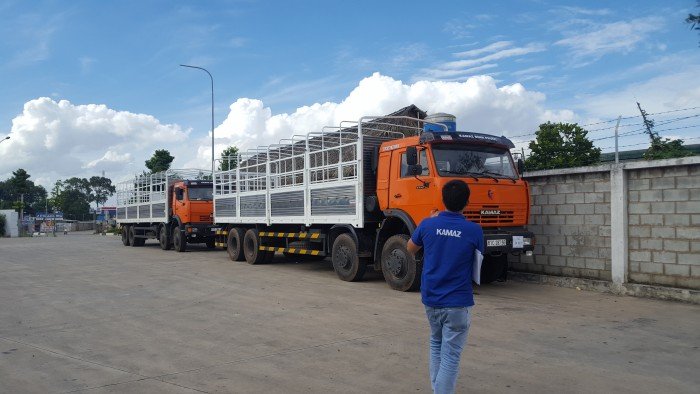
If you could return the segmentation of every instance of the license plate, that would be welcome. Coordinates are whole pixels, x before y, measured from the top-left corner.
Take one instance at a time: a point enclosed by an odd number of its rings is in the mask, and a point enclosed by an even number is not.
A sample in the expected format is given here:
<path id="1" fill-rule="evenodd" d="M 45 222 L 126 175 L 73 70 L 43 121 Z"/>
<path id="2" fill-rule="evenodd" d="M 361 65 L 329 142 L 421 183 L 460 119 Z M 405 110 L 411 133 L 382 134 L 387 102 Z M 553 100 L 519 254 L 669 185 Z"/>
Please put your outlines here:
<path id="1" fill-rule="evenodd" d="M 513 236 L 512 241 L 514 242 L 513 243 L 512 247 L 515 249 L 522 249 L 524 246 L 523 236 Z"/>
<path id="2" fill-rule="evenodd" d="M 500 246 L 506 246 L 507 242 L 506 239 L 493 239 L 491 240 L 487 240 L 487 247 Z"/>

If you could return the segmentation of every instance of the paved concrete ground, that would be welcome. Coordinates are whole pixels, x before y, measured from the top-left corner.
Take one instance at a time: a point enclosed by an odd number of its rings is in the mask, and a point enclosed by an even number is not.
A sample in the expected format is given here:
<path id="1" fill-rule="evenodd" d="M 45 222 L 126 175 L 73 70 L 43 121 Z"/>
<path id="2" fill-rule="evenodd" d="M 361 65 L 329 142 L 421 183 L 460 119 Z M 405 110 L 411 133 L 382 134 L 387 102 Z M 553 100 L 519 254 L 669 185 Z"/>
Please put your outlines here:
<path id="1" fill-rule="evenodd" d="M 182 254 L 161 251 L 152 240 L 144 248 L 124 248 L 117 237 L 72 234 L 55 238 L 0 239 L 0 393 L 120 392 L 125 393 L 254 392 L 277 393 L 316 392 L 430 392 L 427 375 L 427 325 L 418 294 L 393 292 L 377 274 L 361 284 L 339 281 L 327 262 L 298 263 L 278 257 L 274 264 L 255 266 L 229 261 L 224 252 L 200 249 Z M 696 392 L 700 384 L 700 306 L 633 298 L 538 285 L 513 282 L 480 287 L 459 383 L 459 392 L 499 393 L 504 392 Z"/>

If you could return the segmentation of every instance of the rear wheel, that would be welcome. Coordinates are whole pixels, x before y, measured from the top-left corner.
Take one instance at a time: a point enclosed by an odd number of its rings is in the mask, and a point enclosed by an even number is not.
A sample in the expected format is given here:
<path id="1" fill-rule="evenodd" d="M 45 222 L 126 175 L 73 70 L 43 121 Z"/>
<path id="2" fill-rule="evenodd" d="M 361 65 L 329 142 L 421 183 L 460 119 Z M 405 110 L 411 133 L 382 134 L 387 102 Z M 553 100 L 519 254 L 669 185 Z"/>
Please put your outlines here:
<path id="1" fill-rule="evenodd" d="M 129 226 L 128 237 L 128 241 L 130 246 L 135 247 L 140 246 L 138 240 L 136 237 L 134 226 L 132 225 L 133 226 Z"/>
<path id="2" fill-rule="evenodd" d="M 257 229 L 248 229 L 245 233 L 243 243 L 243 247 L 245 259 L 247 263 L 252 264 L 260 264 L 266 261 L 268 257 L 268 252 L 259 250 L 260 242 Z"/>
<path id="3" fill-rule="evenodd" d="M 168 250 L 172 248 L 172 242 L 170 234 L 168 232 L 168 226 L 162 224 L 159 233 L 159 239 L 160 247 L 164 250 Z"/>
<path id="4" fill-rule="evenodd" d="M 384 245 L 381 257 L 381 262 L 382 270 L 385 280 L 392 289 L 402 291 L 412 291 L 417 290 L 420 286 L 421 266 L 421 262 L 417 261 L 407 250 L 407 242 L 410 236 L 403 234 L 399 234 L 389 238 Z"/>
<path id="5" fill-rule="evenodd" d="M 359 259 L 356 242 L 349 234 L 345 233 L 340 235 L 333 241 L 332 254 L 332 262 L 334 270 L 340 279 L 346 281 L 359 281 L 363 278 L 366 268 L 366 264 Z"/>
<path id="6" fill-rule="evenodd" d="M 124 246 L 130 246 L 129 234 L 129 230 L 130 230 L 128 225 L 124 225 L 121 229 L 121 239 Z"/>
<path id="7" fill-rule="evenodd" d="M 180 252 L 185 252 L 187 247 L 186 235 L 182 230 L 180 226 L 176 226 L 173 230 L 173 244 L 175 251 Z"/>
<path id="8" fill-rule="evenodd" d="M 236 227 L 230 229 L 228 233 L 227 242 L 227 250 L 229 257 L 232 261 L 242 261 L 246 259 L 244 254 L 243 247 L 245 233 L 245 229 Z"/>

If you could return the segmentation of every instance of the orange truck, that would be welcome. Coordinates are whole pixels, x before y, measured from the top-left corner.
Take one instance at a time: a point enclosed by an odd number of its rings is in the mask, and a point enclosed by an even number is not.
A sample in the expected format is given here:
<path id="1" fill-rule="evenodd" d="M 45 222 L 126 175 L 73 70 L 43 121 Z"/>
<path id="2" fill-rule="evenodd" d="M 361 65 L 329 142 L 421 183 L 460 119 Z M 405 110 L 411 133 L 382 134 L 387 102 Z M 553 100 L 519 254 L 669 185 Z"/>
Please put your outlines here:
<path id="1" fill-rule="evenodd" d="M 126 246 L 143 246 L 147 239 L 157 239 L 162 249 L 167 250 L 173 248 L 180 253 L 186 251 L 188 243 L 204 243 L 210 248 L 215 248 L 215 231 L 219 229 L 213 225 L 212 183 L 210 171 L 183 169 L 185 170 L 169 170 L 152 174 L 139 175 L 132 179 L 117 184 L 117 215 L 116 220 L 121 229 L 122 242 Z"/>
<path id="2" fill-rule="evenodd" d="M 526 229 L 530 206 L 528 184 L 522 178 L 523 162 L 514 160 L 510 152 L 514 145 L 508 138 L 478 133 L 457 131 L 455 117 L 447 114 L 427 115 L 412 105 L 390 115 L 364 117 L 356 122 L 343 122 L 339 126 L 282 141 L 278 144 L 258 148 L 227 158 L 226 169 L 213 172 L 214 223 L 218 229 L 216 245 L 226 248 L 231 259 L 256 264 L 269 261 L 275 253 L 310 258 L 330 258 L 337 276 L 344 281 L 360 281 L 368 268 L 381 272 L 390 287 L 402 291 L 419 289 L 422 257 L 413 258 L 406 249 L 407 240 L 420 222 L 435 210 L 444 210 L 440 190 L 447 181 L 460 178 L 471 188 L 470 201 L 463 213 L 466 219 L 480 224 L 484 230 L 486 250 L 482 271 L 482 281 L 487 282 L 505 278 L 509 254 L 532 254 L 535 236 Z"/>

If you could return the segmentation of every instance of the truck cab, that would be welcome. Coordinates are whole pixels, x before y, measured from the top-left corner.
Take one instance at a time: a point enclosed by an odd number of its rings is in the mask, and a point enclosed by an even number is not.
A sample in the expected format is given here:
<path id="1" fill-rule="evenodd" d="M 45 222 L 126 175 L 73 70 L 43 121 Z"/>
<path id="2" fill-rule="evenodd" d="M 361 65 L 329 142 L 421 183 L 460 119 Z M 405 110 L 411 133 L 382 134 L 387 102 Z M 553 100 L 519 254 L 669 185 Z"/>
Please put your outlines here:
<path id="1" fill-rule="evenodd" d="M 170 186 L 171 202 L 171 215 L 170 226 L 161 233 L 159 238 L 166 237 L 165 241 L 161 240 L 161 244 L 172 241 L 177 251 L 185 251 L 187 243 L 206 243 L 209 248 L 214 248 L 213 205 L 213 186 L 211 181 L 203 180 L 182 180 L 174 183 Z"/>
<path id="2" fill-rule="evenodd" d="M 410 234 L 419 223 L 433 212 L 445 209 L 441 195 L 442 186 L 453 179 L 462 179 L 470 188 L 469 203 L 462 213 L 466 219 L 483 226 L 485 240 L 485 260 L 482 275 L 487 282 L 505 277 L 507 270 L 507 254 L 531 254 L 534 247 L 534 235 L 526 229 L 530 207 L 528 183 L 521 178 L 522 161 L 514 161 L 510 152 L 514 146 L 508 138 L 478 133 L 455 131 L 448 121 L 441 121 L 441 125 L 448 124 L 444 129 L 429 129 L 416 136 L 384 142 L 380 147 L 377 169 L 377 196 L 379 207 L 391 222 L 400 220 Z"/>

